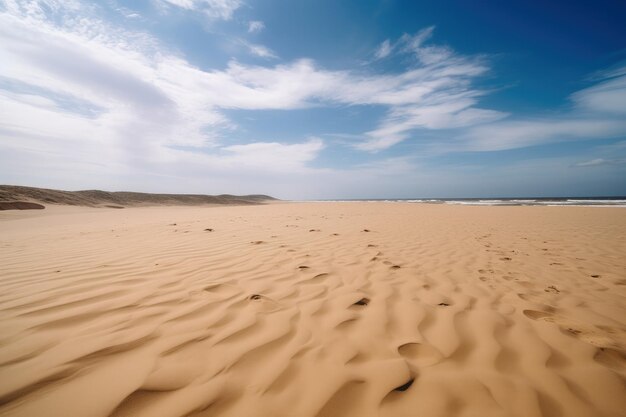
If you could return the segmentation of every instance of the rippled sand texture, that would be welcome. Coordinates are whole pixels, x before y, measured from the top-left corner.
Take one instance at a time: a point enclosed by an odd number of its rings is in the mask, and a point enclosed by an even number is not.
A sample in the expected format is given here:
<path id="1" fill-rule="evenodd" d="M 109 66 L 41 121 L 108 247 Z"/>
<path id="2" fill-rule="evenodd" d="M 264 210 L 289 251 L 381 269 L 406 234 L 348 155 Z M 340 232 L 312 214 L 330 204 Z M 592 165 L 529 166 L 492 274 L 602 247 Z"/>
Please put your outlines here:
<path id="1" fill-rule="evenodd" d="M 462 207 L 390 203 L 310 203 L 247 207 L 99 209 L 54 208 L 35 213 L 7 213 L 0 216 L 0 416 L 356 416 L 524 416 L 625 416 L 626 404 L 626 209 L 558 207 Z"/>

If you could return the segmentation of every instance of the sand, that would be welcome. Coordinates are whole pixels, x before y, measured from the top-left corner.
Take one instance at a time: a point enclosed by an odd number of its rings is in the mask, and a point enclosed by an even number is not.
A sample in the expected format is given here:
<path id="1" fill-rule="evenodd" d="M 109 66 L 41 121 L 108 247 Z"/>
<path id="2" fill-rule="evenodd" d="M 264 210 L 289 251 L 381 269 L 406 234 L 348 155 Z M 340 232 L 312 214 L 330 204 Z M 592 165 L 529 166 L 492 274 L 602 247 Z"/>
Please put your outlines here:
<path id="1" fill-rule="evenodd" d="M 524 416 L 625 416 L 626 404 L 626 209 L 566 207 L 479 207 L 390 203 L 288 203 L 257 206 L 221 207 L 161 207 L 124 209 L 48 207 L 44 210 L 1 212 L 0 220 L 0 416 L 359 416 Z"/>

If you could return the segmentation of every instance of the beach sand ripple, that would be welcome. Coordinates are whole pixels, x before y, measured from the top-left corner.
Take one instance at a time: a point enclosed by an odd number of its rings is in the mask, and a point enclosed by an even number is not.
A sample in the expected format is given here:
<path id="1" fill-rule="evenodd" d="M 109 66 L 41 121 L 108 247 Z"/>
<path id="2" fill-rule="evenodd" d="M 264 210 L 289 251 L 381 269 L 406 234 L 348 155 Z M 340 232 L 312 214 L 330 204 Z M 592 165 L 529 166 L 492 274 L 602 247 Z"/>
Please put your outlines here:
<path id="1" fill-rule="evenodd" d="M 284 203 L 259 206 L 131 208 L 127 210 L 53 207 L 43 211 L 0 213 L 0 416 L 252 416 L 319 417 L 420 416 L 619 417 L 626 408 L 626 209 L 566 207 L 482 207 L 389 203 Z"/>

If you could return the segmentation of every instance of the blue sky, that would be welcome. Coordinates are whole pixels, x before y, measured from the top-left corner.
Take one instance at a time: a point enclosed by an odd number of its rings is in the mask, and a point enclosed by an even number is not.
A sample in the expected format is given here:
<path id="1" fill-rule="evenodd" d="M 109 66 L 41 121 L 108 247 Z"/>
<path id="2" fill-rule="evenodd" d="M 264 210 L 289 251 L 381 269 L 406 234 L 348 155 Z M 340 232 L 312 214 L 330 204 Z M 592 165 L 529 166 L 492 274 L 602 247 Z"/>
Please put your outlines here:
<path id="1" fill-rule="evenodd" d="M 622 1 L 485 1 L 167 0 L 81 2 L 76 0 L 2 1 L 0 12 L 0 183 L 68 189 L 94 189 L 192 193 L 264 193 L 287 199 L 626 195 L 626 24 L 626 4 Z"/>

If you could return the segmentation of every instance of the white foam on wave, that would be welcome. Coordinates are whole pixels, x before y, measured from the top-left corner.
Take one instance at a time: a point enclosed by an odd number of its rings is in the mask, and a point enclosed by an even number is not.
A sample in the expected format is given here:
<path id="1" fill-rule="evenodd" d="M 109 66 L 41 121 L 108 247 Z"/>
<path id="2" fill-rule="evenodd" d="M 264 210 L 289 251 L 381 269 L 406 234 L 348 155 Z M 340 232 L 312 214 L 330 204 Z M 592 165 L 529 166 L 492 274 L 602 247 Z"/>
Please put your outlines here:
<path id="1" fill-rule="evenodd" d="M 344 203 L 405 203 L 428 204 L 468 205 L 473 206 L 548 206 L 593 207 L 626 207 L 626 199 L 613 200 L 611 199 L 575 199 L 559 200 L 517 199 L 488 199 L 466 200 L 461 199 L 457 200 L 431 199 L 396 199 L 374 200 L 364 200 L 312 200 L 294 201 L 296 202 L 319 203 L 327 203 L 331 202 Z"/>

